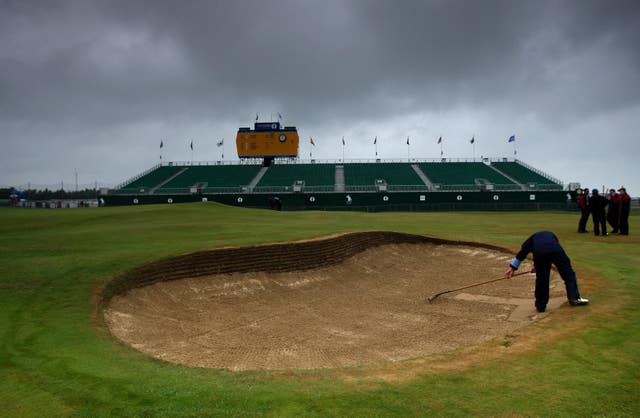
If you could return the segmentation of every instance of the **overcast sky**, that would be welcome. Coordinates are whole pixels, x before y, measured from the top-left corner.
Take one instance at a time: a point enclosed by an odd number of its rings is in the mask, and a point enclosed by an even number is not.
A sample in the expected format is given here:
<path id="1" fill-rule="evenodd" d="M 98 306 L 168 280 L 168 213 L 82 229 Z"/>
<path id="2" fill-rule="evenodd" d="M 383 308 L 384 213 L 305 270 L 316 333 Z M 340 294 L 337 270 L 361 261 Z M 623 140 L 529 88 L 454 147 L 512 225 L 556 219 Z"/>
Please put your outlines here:
<path id="1" fill-rule="evenodd" d="M 309 159 L 309 137 L 314 138 L 313 158 L 338 159 L 342 157 L 341 137 L 345 136 L 345 158 L 375 158 L 374 137 L 380 158 L 384 158 L 440 158 L 438 138 L 442 136 L 444 158 L 473 158 L 471 138 L 475 137 L 475 156 L 514 158 L 514 148 L 507 138 L 516 135 L 517 158 L 566 182 L 579 182 L 588 187 L 627 186 L 631 195 L 640 196 L 640 1 L 470 1 L 330 1 L 292 0 L 178 1 L 0 0 L 0 186 L 72 184 L 77 170 L 79 184 L 115 185 L 157 164 L 162 140 L 163 161 L 190 161 L 189 142 L 194 141 L 194 161 L 219 161 L 222 149 L 215 144 L 225 138 L 225 160 L 236 160 L 235 135 L 239 126 L 252 126 L 256 113 L 263 122 L 282 114 L 284 124 L 297 126 L 301 137 L 301 157 Z"/>

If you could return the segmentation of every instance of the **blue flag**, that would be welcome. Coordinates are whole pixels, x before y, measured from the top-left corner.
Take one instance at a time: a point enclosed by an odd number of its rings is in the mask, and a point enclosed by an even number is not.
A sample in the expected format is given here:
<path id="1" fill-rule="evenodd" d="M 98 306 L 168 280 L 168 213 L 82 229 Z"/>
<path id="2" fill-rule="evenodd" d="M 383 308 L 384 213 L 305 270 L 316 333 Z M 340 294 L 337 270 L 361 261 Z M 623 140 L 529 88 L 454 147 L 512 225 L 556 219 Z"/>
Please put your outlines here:
<path id="1" fill-rule="evenodd" d="M 163 148 L 163 142 L 161 139 L 160 148 Z"/>
<path id="2" fill-rule="evenodd" d="M 516 138 L 515 140 L 515 135 L 513 135 L 509 138 L 508 143 L 515 142 Z"/>

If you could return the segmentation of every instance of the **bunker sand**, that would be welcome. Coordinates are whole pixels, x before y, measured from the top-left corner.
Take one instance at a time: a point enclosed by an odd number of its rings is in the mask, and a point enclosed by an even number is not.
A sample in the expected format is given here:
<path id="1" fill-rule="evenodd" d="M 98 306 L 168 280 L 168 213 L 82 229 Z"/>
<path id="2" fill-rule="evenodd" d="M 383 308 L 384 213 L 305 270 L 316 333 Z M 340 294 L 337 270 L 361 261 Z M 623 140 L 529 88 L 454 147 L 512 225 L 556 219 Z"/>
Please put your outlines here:
<path id="1" fill-rule="evenodd" d="M 432 303 L 426 303 L 426 298 L 434 293 L 502 276 L 512 255 L 497 250 L 449 244 L 417 243 L 396 243 L 369 248 L 332 265 L 299 271 L 226 273 L 156 282 L 146 286 L 130 289 L 111 298 L 104 309 L 104 319 L 113 335 L 140 351 L 156 358 L 192 367 L 225 368 L 233 371 L 332 368 L 380 364 L 441 353 L 508 334 L 546 315 L 537 313 L 533 305 L 534 275 L 526 275 L 442 296 Z M 566 302 L 564 286 L 558 275 L 552 271 L 550 312 Z M 530 269 L 526 262 L 520 269 Z"/>

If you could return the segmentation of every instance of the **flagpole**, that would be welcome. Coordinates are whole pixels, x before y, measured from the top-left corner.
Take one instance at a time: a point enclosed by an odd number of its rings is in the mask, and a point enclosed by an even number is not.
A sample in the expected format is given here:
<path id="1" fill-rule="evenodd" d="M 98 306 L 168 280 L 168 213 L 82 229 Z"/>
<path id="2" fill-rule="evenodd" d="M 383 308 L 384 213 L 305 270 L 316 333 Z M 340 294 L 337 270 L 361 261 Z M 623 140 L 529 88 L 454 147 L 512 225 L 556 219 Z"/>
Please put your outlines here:
<path id="1" fill-rule="evenodd" d="M 410 162 L 410 140 L 408 136 L 407 139 L 407 146 L 408 158 L 408 162 Z"/>
<path id="2" fill-rule="evenodd" d="M 378 157 L 377 140 L 377 135 L 374 140 L 375 156 L 377 160 Z"/>
<path id="3" fill-rule="evenodd" d="M 473 159 L 475 163 L 476 154 L 475 151 L 475 133 L 472 138 L 473 152 Z"/>
<path id="4" fill-rule="evenodd" d="M 342 137 L 342 161 L 344 164 L 344 160 L 345 144 L 344 137 Z"/>

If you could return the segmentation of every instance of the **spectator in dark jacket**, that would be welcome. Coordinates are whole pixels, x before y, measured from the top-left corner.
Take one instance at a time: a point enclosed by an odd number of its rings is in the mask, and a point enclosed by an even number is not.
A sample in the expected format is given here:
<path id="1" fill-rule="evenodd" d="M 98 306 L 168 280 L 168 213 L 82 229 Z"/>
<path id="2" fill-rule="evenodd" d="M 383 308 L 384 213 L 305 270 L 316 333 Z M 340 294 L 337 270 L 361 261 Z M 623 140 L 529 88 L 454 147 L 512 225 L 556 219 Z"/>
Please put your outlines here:
<path id="1" fill-rule="evenodd" d="M 535 297 L 535 306 L 538 312 L 545 312 L 549 299 L 549 287 L 551 264 L 555 265 L 559 273 L 565 284 L 566 292 L 570 305 L 575 306 L 585 305 L 589 303 L 589 300 L 581 297 L 578 288 L 576 276 L 569 259 L 555 234 L 549 231 L 539 231 L 530 236 L 522 245 L 521 249 L 511 262 L 509 268 L 505 274 L 506 277 L 510 278 L 530 252 L 533 254 L 534 269 L 531 271 L 536 273 Z"/>
<path id="2" fill-rule="evenodd" d="M 607 214 L 607 220 L 612 229 L 611 233 L 617 233 L 618 231 L 620 212 L 620 196 L 616 193 L 615 189 L 610 189 L 608 197 L 609 202 Z"/>
<path id="3" fill-rule="evenodd" d="M 629 226 L 628 222 L 630 211 L 630 206 L 631 200 L 624 187 L 619 189 L 620 204 L 620 208 L 619 229 L 620 235 L 629 235 Z"/>
<path id="4" fill-rule="evenodd" d="M 605 209 L 608 204 L 608 200 L 599 194 L 598 189 L 592 189 L 592 195 L 589 202 L 589 208 L 592 215 L 593 222 L 594 226 L 594 233 L 596 236 L 600 235 L 600 229 L 602 229 L 602 235 L 607 237 L 606 218 Z"/>
<path id="5" fill-rule="evenodd" d="M 587 188 L 582 189 L 584 190 L 578 189 L 580 193 L 578 196 L 578 204 L 581 212 L 581 216 L 579 221 L 578 230 L 579 233 L 584 233 L 589 232 L 586 230 L 586 226 L 589 216 L 589 210 L 588 206 L 589 200 L 589 189 Z"/>

